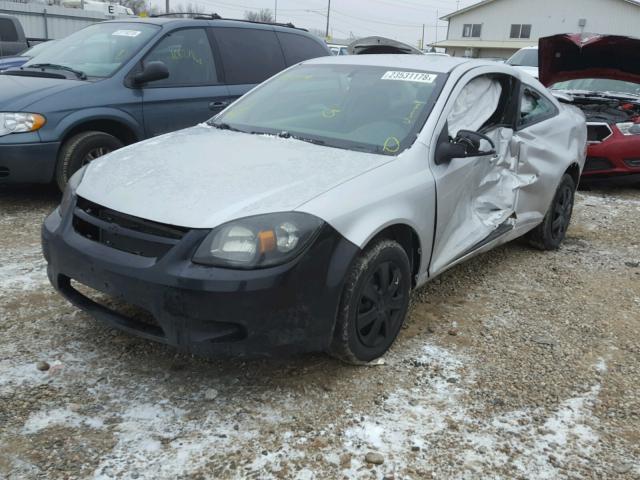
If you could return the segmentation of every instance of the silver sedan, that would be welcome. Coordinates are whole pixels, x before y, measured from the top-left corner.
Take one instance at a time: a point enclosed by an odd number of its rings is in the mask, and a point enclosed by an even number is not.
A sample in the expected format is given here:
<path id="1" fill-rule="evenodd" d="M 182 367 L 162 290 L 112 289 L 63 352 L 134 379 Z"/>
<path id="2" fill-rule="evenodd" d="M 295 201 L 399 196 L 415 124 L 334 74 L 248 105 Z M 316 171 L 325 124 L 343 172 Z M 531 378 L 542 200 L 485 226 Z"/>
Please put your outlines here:
<path id="1" fill-rule="evenodd" d="M 263 355 L 324 350 L 350 363 L 368 362 L 384 354 L 393 343 L 407 314 L 410 292 L 458 263 L 524 235 L 539 249 L 556 249 L 563 241 L 571 216 L 576 186 L 584 164 L 587 141 L 585 118 L 577 108 L 559 103 L 537 80 L 507 65 L 437 56 L 373 55 L 319 58 L 299 64 L 265 82 L 206 123 L 139 143 L 95 160 L 72 178 L 59 208 L 46 219 L 42 241 L 52 283 L 71 302 L 118 329 L 204 354 Z"/>

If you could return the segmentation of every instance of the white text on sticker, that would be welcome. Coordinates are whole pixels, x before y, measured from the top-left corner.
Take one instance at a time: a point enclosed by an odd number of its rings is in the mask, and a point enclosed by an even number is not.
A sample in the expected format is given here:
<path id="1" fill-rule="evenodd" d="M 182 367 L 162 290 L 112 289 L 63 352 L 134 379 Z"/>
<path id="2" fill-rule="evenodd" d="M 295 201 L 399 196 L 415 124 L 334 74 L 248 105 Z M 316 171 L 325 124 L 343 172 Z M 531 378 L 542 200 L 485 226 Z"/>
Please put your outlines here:
<path id="1" fill-rule="evenodd" d="M 418 72 L 396 71 L 388 71 L 380 78 L 383 80 L 392 80 L 413 82 L 428 83 L 432 83 L 436 80 L 437 76 L 436 74 L 424 73 Z"/>
<path id="2" fill-rule="evenodd" d="M 130 30 L 118 30 L 114 32 L 111 34 L 114 36 L 137 37 L 141 32 L 140 31 Z"/>

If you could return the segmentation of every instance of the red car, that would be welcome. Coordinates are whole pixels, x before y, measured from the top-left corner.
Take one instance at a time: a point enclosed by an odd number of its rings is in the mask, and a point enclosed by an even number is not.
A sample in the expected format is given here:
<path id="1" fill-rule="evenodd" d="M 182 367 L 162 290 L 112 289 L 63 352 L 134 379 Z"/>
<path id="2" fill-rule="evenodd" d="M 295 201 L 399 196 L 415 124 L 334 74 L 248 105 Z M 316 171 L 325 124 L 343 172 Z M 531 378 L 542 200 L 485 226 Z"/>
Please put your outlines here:
<path id="1" fill-rule="evenodd" d="M 540 81 L 552 89 L 561 100 L 574 104 L 584 112 L 587 121 L 589 142 L 586 163 L 581 179 L 581 183 L 592 183 L 601 181 L 640 185 L 640 40 L 628 37 L 605 35 L 581 34 L 565 34 L 539 39 Z"/>

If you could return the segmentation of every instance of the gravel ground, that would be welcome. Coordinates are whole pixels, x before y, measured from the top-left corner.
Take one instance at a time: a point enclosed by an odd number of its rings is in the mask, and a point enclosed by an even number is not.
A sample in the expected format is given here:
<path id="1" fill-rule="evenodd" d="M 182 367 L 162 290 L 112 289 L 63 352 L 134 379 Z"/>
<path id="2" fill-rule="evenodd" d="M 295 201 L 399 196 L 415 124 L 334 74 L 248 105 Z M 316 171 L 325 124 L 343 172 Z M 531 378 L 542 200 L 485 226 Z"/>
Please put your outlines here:
<path id="1" fill-rule="evenodd" d="M 517 241 L 466 263 L 414 293 L 409 321 L 392 350 L 378 366 L 350 367 L 321 355 L 266 361 L 208 361 L 174 353 L 173 349 L 125 335 L 104 327 L 62 300 L 49 286 L 39 248 L 39 230 L 42 219 L 60 199 L 51 189 L 0 188 L 0 479 L 37 478 L 283 478 L 316 479 L 341 478 L 524 478 L 640 478 L 640 190 L 598 190 L 580 193 L 568 239 L 560 251 L 540 253 Z"/>

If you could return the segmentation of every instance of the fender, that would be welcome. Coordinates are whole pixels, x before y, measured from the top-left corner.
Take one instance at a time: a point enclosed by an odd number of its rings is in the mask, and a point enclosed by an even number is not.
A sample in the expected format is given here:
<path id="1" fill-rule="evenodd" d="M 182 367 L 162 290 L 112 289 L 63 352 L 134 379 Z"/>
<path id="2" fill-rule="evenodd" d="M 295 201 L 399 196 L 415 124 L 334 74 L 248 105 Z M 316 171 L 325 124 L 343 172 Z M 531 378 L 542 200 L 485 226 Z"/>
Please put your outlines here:
<path id="1" fill-rule="evenodd" d="M 91 121 L 108 120 L 117 122 L 125 126 L 132 131 L 138 141 L 145 138 L 143 127 L 133 116 L 119 109 L 108 107 L 100 107 L 98 108 L 83 109 L 72 113 L 60 121 L 53 132 L 53 137 L 59 139 L 63 139 L 71 130 L 80 125 Z"/>

